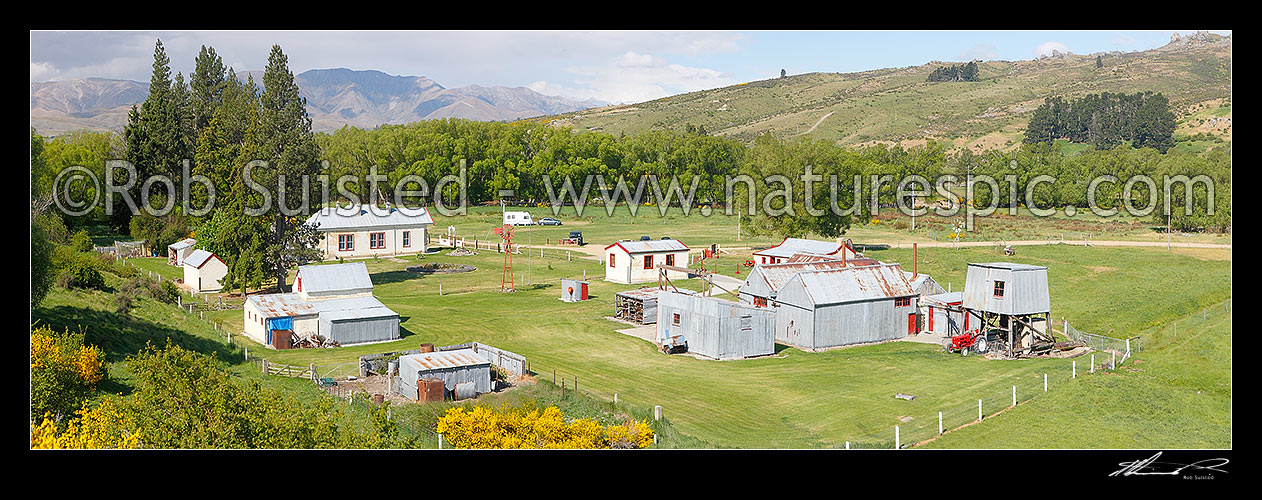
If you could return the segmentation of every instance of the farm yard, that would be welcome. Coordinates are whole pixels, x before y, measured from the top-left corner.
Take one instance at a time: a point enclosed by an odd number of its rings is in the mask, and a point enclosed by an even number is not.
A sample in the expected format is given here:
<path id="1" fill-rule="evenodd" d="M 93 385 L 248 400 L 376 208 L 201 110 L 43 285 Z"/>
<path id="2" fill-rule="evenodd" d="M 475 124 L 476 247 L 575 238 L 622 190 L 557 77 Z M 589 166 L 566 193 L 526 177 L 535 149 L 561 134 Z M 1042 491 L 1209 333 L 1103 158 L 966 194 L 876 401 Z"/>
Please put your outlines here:
<path id="1" fill-rule="evenodd" d="M 1071 359 L 990 360 L 944 353 L 939 345 L 910 342 L 894 342 L 809 353 L 778 345 L 774 357 L 718 362 L 661 354 L 653 344 L 614 331 L 627 325 L 605 319 L 612 314 L 614 293 L 639 287 L 605 282 L 600 262 L 558 249 L 544 249 L 543 254 L 513 255 L 518 290 L 510 295 L 498 291 L 503 255 L 484 250 L 474 256 L 448 256 L 449 250 L 421 256 L 364 260 L 375 286 L 374 295 L 399 314 L 401 341 L 328 349 L 271 350 L 238 336 L 233 341 L 274 362 L 302 366 L 356 361 L 360 355 L 476 341 L 525 355 L 537 380 L 563 380 L 595 398 L 645 408 L 660 405 L 676 430 L 706 447 L 795 448 L 892 445 L 894 424 L 903 427 L 903 444 L 936 435 L 937 412 L 947 410 L 947 429 L 976 420 L 976 399 L 985 399 L 987 416 L 1007 406 L 1010 387 L 1018 385 L 1022 404 L 993 420 L 959 431 L 985 434 L 985 439 L 958 441 L 951 432 L 929 446 L 972 447 L 1020 447 L 1023 439 L 1043 440 L 1036 447 L 1062 447 L 1052 438 L 1028 437 L 1029 426 L 1001 424 L 1030 411 L 1024 402 L 1041 388 L 1045 372 L 1055 383 L 1052 391 L 1035 399 L 1030 408 L 1071 396 L 1109 399 L 1112 385 L 1082 378 L 1088 360 L 1078 357 L 1079 380 L 1067 384 Z M 1146 336 L 1146 349 L 1110 376 L 1125 380 L 1185 376 L 1183 371 L 1157 376 L 1173 358 L 1147 338 L 1172 321 L 1222 303 L 1230 292 L 1230 249 L 1107 248 L 1066 245 L 1022 246 L 1016 256 L 1004 259 L 1048 267 L 1054 328 L 1064 316 L 1079 330 L 1119 337 Z M 1001 256 L 991 247 L 919 249 L 919 269 L 944 285 L 962 288 L 967 263 L 996 260 Z M 642 232 L 658 238 L 668 226 L 671 234 L 700 247 L 704 228 L 650 219 L 632 224 L 602 223 L 583 226 L 587 247 L 601 248 L 617 234 L 635 240 Z M 1229 391 L 1215 429 L 1188 446 L 1229 446 Z M 559 300 L 561 278 L 581 279 L 586 271 L 591 301 L 570 303 Z M 1129 441 L 1100 437 L 1101 446 L 1165 447 L 1163 436 L 1141 433 Z M 426 275 L 406 270 L 422 263 L 470 264 L 474 272 Z M 231 331 L 241 331 L 240 310 L 208 312 L 206 317 Z M 910 248 L 866 251 L 869 257 L 910 266 Z M 730 275 L 747 257 L 744 250 L 716 259 L 721 273 Z M 1226 345 L 1212 342 L 1204 346 L 1215 359 L 1230 359 L 1228 322 Z M 1111 422 L 1118 416 L 1095 414 L 1067 414 L 1062 417 Z M 579 225 L 571 224 L 536 231 L 563 236 Z M 699 280 L 680 280 L 675 285 L 699 291 Z M 911 402 L 893 397 L 898 392 L 917 396 Z M 458 228 L 488 227 L 467 221 Z M 1143 404 L 1123 399 L 1117 404 Z"/>

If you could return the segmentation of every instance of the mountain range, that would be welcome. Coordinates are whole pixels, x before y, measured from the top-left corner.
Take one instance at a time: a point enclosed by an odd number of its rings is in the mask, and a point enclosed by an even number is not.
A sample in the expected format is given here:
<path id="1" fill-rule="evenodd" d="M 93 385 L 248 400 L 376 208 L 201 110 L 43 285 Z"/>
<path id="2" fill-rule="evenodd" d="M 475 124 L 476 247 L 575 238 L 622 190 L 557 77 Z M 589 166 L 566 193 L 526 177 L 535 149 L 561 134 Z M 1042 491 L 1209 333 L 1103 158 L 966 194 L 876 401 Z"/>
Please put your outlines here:
<path id="1" fill-rule="evenodd" d="M 339 68 L 309 70 L 295 76 L 301 95 L 305 98 L 315 131 L 332 131 L 347 125 L 360 128 L 374 128 L 383 124 L 403 124 L 426 119 L 459 118 L 483 121 L 509 121 L 524 118 L 565 113 L 607 104 L 591 99 L 584 101 L 544 95 L 524 87 L 483 86 L 473 85 L 448 89 L 432 79 L 420 76 L 396 76 L 373 70 L 352 70 Z M 143 101 L 148 96 L 148 83 L 134 81 L 87 78 L 53 82 L 31 82 L 31 124 L 43 135 L 55 135 L 77 129 L 122 131 L 130 107 Z M 244 71 L 237 75 L 243 79 L 249 74 L 261 85 L 262 71 Z"/>

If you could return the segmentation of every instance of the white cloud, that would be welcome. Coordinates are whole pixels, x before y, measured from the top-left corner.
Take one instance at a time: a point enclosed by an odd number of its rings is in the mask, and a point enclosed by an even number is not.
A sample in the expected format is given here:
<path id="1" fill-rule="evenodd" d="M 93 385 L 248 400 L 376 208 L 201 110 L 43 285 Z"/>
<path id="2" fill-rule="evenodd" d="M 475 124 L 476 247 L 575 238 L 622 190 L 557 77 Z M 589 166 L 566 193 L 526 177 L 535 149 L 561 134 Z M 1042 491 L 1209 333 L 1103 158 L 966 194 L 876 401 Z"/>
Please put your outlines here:
<path id="1" fill-rule="evenodd" d="M 1136 41 L 1133 37 L 1125 35 L 1117 35 L 1112 41 L 1113 45 L 1119 47 L 1126 47 L 1131 45 Z"/>
<path id="2" fill-rule="evenodd" d="M 1037 47 L 1034 52 L 1036 56 L 1040 57 L 1052 55 L 1053 50 L 1057 51 L 1063 54 L 1068 52 L 1068 48 L 1062 43 L 1053 41 L 1049 41 L 1042 44 Z"/>
<path id="3" fill-rule="evenodd" d="M 978 60 L 992 60 L 997 58 L 997 49 L 994 45 L 986 44 L 976 44 L 956 57 L 957 60 L 967 61 Z"/>
<path id="4" fill-rule="evenodd" d="M 670 63 L 666 58 L 629 51 L 606 64 L 567 68 L 566 72 L 575 75 L 574 82 L 577 86 L 540 82 L 531 83 L 531 89 L 546 94 L 560 95 L 578 99 L 594 98 L 611 103 L 630 103 L 647 101 L 676 94 L 727 86 L 734 83 L 730 75 L 716 70 Z"/>

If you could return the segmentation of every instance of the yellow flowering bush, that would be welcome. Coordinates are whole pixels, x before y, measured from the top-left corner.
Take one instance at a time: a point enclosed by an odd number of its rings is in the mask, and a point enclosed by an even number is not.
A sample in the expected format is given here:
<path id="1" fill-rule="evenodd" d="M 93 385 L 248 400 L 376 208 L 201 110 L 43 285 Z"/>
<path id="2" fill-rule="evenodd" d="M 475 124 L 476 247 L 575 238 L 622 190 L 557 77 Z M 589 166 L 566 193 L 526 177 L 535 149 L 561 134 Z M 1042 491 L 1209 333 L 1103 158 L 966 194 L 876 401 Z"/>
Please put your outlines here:
<path id="1" fill-rule="evenodd" d="M 106 367 L 103 353 L 95 346 L 84 344 L 83 333 L 71 333 L 68 328 L 64 333 L 55 333 L 46 324 L 33 329 L 30 336 L 31 402 L 31 418 L 34 419 L 51 412 L 55 415 L 70 416 L 106 376 Z"/>
<path id="2" fill-rule="evenodd" d="M 575 419 L 567 423 L 558 407 L 552 406 L 543 410 L 519 408 L 503 408 L 500 412 L 480 405 L 469 411 L 461 407 L 451 408 L 438 421 L 437 432 L 443 435 L 445 443 L 457 448 L 538 448 L 561 449 L 590 449 L 615 447 L 636 448 L 646 447 L 653 442 L 652 431 L 644 421 L 611 426 L 607 429 L 594 420 L 586 419 Z"/>
<path id="3" fill-rule="evenodd" d="M 31 449 L 99 449 L 103 448 L 130 449 L 139 448 L 141 443 L 140 434 L 129 430 L 134 427 L 121 408 L 112 400 L 107 399 L 95 408 L 89 408 L 86 404 L 76 412 L 77 416 L 68 422 L 65 430 L 59 433 L 51 414 L 45 414 L 40 424 L 31 423 Z"/>

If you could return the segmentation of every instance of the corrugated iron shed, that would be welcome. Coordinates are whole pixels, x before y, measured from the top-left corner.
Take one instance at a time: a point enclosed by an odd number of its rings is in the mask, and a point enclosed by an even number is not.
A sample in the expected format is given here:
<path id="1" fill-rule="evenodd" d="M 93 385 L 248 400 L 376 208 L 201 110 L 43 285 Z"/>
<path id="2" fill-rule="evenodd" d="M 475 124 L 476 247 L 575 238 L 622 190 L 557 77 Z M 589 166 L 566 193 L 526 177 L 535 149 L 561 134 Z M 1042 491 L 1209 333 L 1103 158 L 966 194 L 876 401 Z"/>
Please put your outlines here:
<path id="1" fill-rule="evenodd" d="M 968 309 L 1008 315 L 1020 315 L 1046 313 L 1050 312 L 1050 299 L 1048 285 L 1047 267 L 1003 262 L 992 263 L 969 263 L 966 278 L 963 301 L 963 306 Z M 995 296 L 996 282 L 1003 282 L 1003 295 L 999 297 Z"/>
<path id="2" fill-rule="evenodd" d="M 247 300 L 264 318 L 311 316 L 319 313 L 311 304 L 295 293 L 287 293 L 285 294 L 271 294 L 250 296 Z"/>
<path id="3" fill-rule="evenodd" d="M 403 207 L 381 208 L 371 205 L 361 205 L 350 209 L 329 207 L 319 210 L 309 218 L 306 222 L 318 224 L 318 230 L 324 232 L 338 230 L 358 230 L 405 228 L 429 225 L 433 225 L 433 219 L 429 213 L 424 207 L 412 208 Z"/>
<path id="4" fill-rule="evenodd" d="M 365 264 L 361 262 L 338 264 L 300 266 L 297 275 L 294 288 L 305 295 L 338 295 L 364 293 L 372 293 L 373 285 Z M 301 280 L 300 286 L 296 280 Z"/>
<path id="5" fill-rule="evenodd" d="M 169 249 L 180 250 L 193 246 L 196 242 L 196 240 L 192 238 L 188 238 L 172 244 L 168 246 Z"/>
<path id="6" fill-rule="evenodd" d="M 806 292 L 816 305 L 835 304 L 866 301 L 877 299 L 905 297 L 919 295 L 907 280 L 898 264 L 857 267 L 849 267 L 809 272 L 801 272 L 795 275 L 795 279 L 800 279 Z"/>

